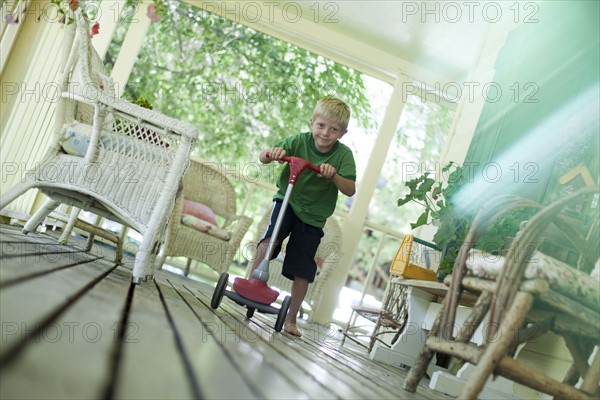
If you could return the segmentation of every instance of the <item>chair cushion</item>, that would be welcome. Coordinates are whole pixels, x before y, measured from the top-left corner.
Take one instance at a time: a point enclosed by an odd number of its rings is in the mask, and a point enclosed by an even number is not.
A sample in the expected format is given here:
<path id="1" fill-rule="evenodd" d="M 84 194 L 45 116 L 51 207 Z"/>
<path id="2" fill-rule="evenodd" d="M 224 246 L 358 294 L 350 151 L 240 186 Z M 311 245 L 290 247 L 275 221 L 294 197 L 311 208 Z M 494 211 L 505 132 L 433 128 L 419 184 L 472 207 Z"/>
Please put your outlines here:
<path id="1" fill-rule="evenodd" d="M 90 125 L 79 123 L 71 123 L 64 126 L 59 142 L 66 153 L 71 155 L 83 157 L 86 153 L 87 149 L 89 145 L 92 131 L 92 127 Z"/>
<path id="2" fill-rule="evenodd" d="M 564 263 L 536 250 L 532 255 L 525 270 L 524 275 L 525 279 L 543 279 L 547 281 L 552 289 L 570 298 L 582 300 L 584 303 L 597 305 L 600 300 L 600 278 L 591 276 L 579 271 Z M 466 264 L 467 268 L 472 271 L 474 275 L 479 276 L 491 275 L 496 276 L 500 274 L 505 262 L 505 258 L 501 256 L 489 254 L 477 249 L 470 249 Z"/>
<path id="3" fill-rule="evenodd" d="M 212 209 L 207 205 L 189 200 L 185 199 L 183 203 L 183 208 L 182 213 L 184 214 L 191 215 L 208 222 L 214 225 L 218 225 L 216 219 L 216 215 Z"/>
<path id="4" fill-rule="evenodd" d="M 163 156 L 162 152 L 162 148 L 166 148 L 163 144 L 154 142 L 149 138 L 138 140 L 131 137 L 102 130 L 100 134 L 99 144 L 103 149 L 119 153 L 140 160 L 152 160 L 159 159 Z M 90 140 L 92 135 L 93 127 L 88 124 L 75 121 L 63 125 L 58 141 L 65 153 L 76 156 L 84 157 L 90 144 Z"/>
<path id="5" fill-rule="evenodd" d="M 231 237 L 230 233 L 215 225 L 202 219 L 196 217 L 192 215 L 183 214 L 181 220 L 182 224 L 189 227 L 208 234 L 217 238 L 225 241 L 229 241 Z"/>

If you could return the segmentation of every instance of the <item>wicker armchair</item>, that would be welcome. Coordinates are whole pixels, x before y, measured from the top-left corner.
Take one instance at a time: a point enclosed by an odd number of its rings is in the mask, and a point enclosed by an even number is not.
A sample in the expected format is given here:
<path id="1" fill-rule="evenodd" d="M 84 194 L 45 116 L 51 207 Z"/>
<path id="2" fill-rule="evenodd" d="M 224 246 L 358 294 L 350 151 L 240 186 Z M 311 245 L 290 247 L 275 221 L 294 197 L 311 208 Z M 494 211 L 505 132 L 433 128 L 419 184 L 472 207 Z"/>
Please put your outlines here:
<path id="1" fill-rule="evenodd" d="M 0 209 L 31 188 L 38 188 L 49 198 L 24 226 L 24 233 L 34 230 L 40 222 L 61 204 L 66 204 L 89 211 L 135 229 L 143 235 L 133 268 L 133 281 L 145 280 L 153 275 L 156 255 L 172 209 L 181 178 L 186 168 L 197 131 L 193 126 L 116 98 L 112 93 L 112 81 L 96 68 L 99 58 L 91 45 L 88 26 L 79 9 L 75 14 L 76 24 L 67 26 L 65 35 L 70 51 L 60 77 L 62 94 L 55 113 L 55 141 L 39 165 L 18 184 L 1 195 Z"/>
<path id="2" fill-rule="evenodd" d="M 309 285 L 304 301 L 310 308 L 308 315 L 308 320 L 311 320 L 313 312 L 319 305 L 323 296 L 323 289 L 326 283 L 330 279 L 333 270 L 338 264 L 341 257 L 342 233 L 339 222 L 334 217 L 330 217 L 327 221 L 324 230 L 324 235 L 317 250 L 316 258 L 318 267 L 317 274 L 313 283 Z M 278 257 L 271 261 L 269 265 L 269 285 L 280 290 L 291 293 L 292 281 L 288 279 L 281 274 L 287 239 L 283 244 L 281 252 Z M 267 228 L 270 220 L 271 212 L 269 208 L 260 221 L 256 232 L 255 243 L 259 242 Z M 301 308 L 302 315 L 305 310 Z"/>
<path id="3" fill-rule="evenodd" d="M 185 257 L 199 261 L 208 265 L 219 274 L 228 270 L 241 243 L 252 222 L 251 218 L 236 214 L 236 196 L 233 186 L 228 178 L 217 170 L 215 163 L 203 162 L 192 160 L 183 180 L 183 191 L 176 200 L 167 237 L 159 259 L 159 264 L 162 265 L 166 256 L 177 257 Z M 187 200 L 203 204 L 210 208 L 222 222 L 221 227 L 225 234 L 225 238 L 206 233 L 184 224 L 184 204 Z"/>
<path id="4" fill-rule="evenodd" d="M 583 200 L 593 205 L 592 196 L 598 194 L 598 186 L 583 189 L 544 207 L 534 202 L 514 196 L 503 196 L 489 203 L 476 217 L 464 242 L 453 270 L 448 294 L 424 345 L 405 382 L 404 389 L 414 392 L 435 352 L 442 353 L 477 366 L 467 378 L 459 399 L 476 399 L 491 375 L 500 375 L 512 381 L 558 398 L 597 399 L 600 392 L 600 355 L 598 351 L 589 365 L 588 360 L 600 343 L 600 283 L 597 277 L 593 277 L 539 251 L 541 241 L 553 225 L 561 232 L 563 243 L 569 243 L 580 255 L 580 265 L 585 264 L 590 267 L 598 260 L 598 221 L 593 222 L 587 236 L 580 231 L 581 222 L 568 217 L 564 212 L 570 205 Z M 572 357 L 573 364 L 561 381 L 555 376 L 548 376 L 546 370 L 539 370 L 515 357 L 526 342 L 535 340 L 548 331 L 562 337 Z M 498 256 L 487 255 L 472 248 L 481 232 L 501 215 L 515 208 L 532 208 L 538 210 L 519 232 L 504 259 Z M 458 297 L 464 291 L 480 294 L 477 302 L 461 329 L 453 336 Z M 487 328 L 482 343 L 478 345 L 471 339 L 479 326 Z"/>

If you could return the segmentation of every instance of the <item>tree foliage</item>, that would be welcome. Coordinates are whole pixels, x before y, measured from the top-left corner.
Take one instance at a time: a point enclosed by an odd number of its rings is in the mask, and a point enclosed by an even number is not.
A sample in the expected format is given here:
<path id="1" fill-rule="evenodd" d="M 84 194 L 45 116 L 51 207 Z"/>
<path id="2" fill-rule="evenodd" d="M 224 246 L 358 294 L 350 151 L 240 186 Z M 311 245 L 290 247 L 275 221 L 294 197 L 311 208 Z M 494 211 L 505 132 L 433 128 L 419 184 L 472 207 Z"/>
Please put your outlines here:
<path id="1" fill-rule="evenodd" d="M 361 74 L 349 68 L 245 26 L 211 14 L 184 2 L 171 1 L 166 3 L 170 11 L 150 27 L 126 88 L 126 97 L 133 99 L 143 96 L 153 103 L 154 108 L 167 115 L 193 123 L 201 131 L 196 154 L 214 160 L 256 160 L 259 151 L 273 145 L 281 139 L 307 129 L 314 104 L 320 97 L 333 96 L 342 98 L 351 106 L 353 117 L 363 125 L 371 124 L 368 113 L 370 108 Z M 118 38 L 113 45 L 115 53 L 120 42 Z"/>

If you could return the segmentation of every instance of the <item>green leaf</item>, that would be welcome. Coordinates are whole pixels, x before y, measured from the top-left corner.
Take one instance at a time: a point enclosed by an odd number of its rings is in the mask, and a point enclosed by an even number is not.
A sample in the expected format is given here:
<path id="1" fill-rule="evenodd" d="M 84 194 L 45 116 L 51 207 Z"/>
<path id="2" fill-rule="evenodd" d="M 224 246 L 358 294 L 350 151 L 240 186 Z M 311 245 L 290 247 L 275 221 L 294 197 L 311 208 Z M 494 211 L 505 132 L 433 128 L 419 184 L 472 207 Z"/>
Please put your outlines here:
<path id="1" fill-rule="evenodd" d="M 407 195 L 403 198 L 398 199 L 397 202 L 397 206 L 400 207 L 409 202 L 412 201 L 412 197 Z"/>
<path id="2" fill-rule="evenodd" d="M 429 210 L 428 209 L 423 213 L 421 214 L 415 223 L 411 223 L 410 225 L 413 230 L 420 226 L 425 225 L 428 223 L 429 214 Z"/>
<path id="3" fill-rule="evenodd" d="M 451 161 L 450 161 L 442 168 L 442 172 L 444 173 L 450 170 L 451 167 L 458 165 L 455 162 Z"/>

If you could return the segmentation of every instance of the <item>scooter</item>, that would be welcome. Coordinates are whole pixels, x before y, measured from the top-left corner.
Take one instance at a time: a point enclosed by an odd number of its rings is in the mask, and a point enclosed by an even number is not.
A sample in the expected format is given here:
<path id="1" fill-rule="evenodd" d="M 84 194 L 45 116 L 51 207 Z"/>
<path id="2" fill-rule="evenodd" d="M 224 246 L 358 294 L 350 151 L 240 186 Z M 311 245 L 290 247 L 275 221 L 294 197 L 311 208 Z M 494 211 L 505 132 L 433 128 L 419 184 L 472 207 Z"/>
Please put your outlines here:
<path id="1" fill-rule="evenodd" d="M 246 317 L 251 319 L 256 310 L 263 313 L 277 314 L 274 330 L 279 333 L 283 326 L 291 301 L 291 296 L 285 296 L 280 309 L 270 305 L 279 297 L 279 292 L 266 285 L 269 278 L 269 264 L 275 248 L 275 240 L 278 236 L 285 213 L 295 184 L 300 175 L 308 168 L 320 174 L 320 168 L 299 157 L 287 156 L 281 160 L 290 164 L 290 174 L 288 185 L 265 257 L 253 272 L 250 279 L 235 277 L 233 285 L 233 291 L 226 290 L 230 275 L 226 272 L 222 273 L 215 288 L 211 302 L 211 307 L 217 310 L 224 295 L 239 304 L 247 307 Z"/>

